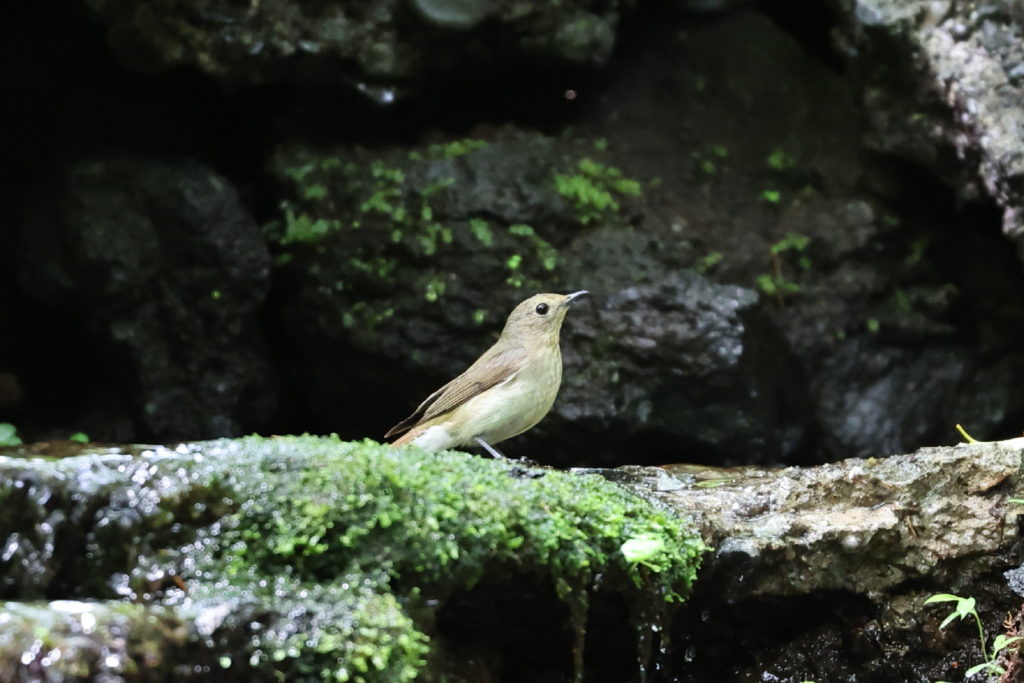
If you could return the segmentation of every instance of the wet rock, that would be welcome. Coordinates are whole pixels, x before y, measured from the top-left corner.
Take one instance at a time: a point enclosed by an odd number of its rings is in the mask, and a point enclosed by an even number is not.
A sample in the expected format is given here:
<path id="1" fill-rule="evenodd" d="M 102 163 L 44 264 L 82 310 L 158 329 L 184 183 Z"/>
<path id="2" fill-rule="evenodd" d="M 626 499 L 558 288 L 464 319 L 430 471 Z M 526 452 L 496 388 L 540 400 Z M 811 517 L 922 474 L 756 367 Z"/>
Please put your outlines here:
<path id="1" fill-rule="evenodd" d="M 663 469 L 631 468 L 609 472 L 614 479 L 693 516 L 714 552 L 703 570 L 689 609 L 676 619 L 674 647 L 694 653 L 683 667 L 683 680 L 802 680 L 811 674 L 818 680 L 840 680 L 843 676 L 870 681 L 948 678 L 958 666 L 983 662 L 974 628 L 939 630 L 939 622 L 951 611 L 948 605 L 924 606 L 925 599 L 936 592 L 974 597 L 989 637 L 1000 632 L 1007 610 L 1019 608 L 1019 600 L 1007 586 L 1001 574 L 1019 563 L 1022 505 L 1010 501 L 1024 493 L 1020 467 L 1024 453 L 1024 438 L 1001 442 L 965 444 L 952 448 L 927 448 L 908 455 L 849 460 L 810 468 L 763 469 L 667 466 Z M 750 645 L 738 656 L 719 643 L 728 634 Z"/>
<path id="2" fill-rule="evenodd" d="M 0 676 L 6 681 L 152 680 L 173 676 L 177 680 L 196 680 L 198 672 L 176 661 L 176 655 L 187 645 L 186 628 L 169 610 L 147 608 L 140 605 L 70 601 L 54 601 L 49 603 L 0 602 Z"/>
<path id="3" fill-rule="evenodd" d="M 635 614 L 660 613 L 690 590 L 704 547 L 687 523 L 597 476 L 562 473 L 451 452 L 435 454 L 313 437 L 251 438 L 160 447 L 81 447 L 81 454 L 54 461 L 33 444 L 5 450 L 0 463 L 0 597 L 14 601 L 0 616 L 0 671 L 23 677 L 109 670 L 142 680 L 161 680 L 178 671 L 207 681 L 228 675 L 258 680 L 352 678 L 357 671 L 365 680 L 412 681 L 429 672 L 445 679 L 445 663 L 465 665 L 465 647 L 487 647 L 477 672 L 487 681 L 528 650 L 537 654 L 525 660 L 565 678 L 589 661 L 634 665 L 638 653 L 628 637 L 583 659 L 584 638 L 588 605 L 628 606 Z M 511 594 L 494 623 L 466 630 L 465 623 L 480 624 L 474 605 L 495 605 Z M 545 610 L 547 621 L 521 634 L 514 624 L 537 609 Z M 642 548 L 633 559 L 619 549 L 630 539 Z"/>
<path id="4" fill-rule="evenodd" d="M 94 438 L 109 438 L 115 419 L 128 414 L 135 424 L 126 430 L 130 436 L 173 439 L 187 436 L 238 434 L 267 414 L 274 402 L 274 382 L 255 317 L 268 290 L 270 260 L 262 235 L 226 179 L 198 163 L 127 159 L 78 162 L 58 184 L 28 199 L 18 271 L 21 288 L 37 302 L 79 323 L 95 352 L 83 354 L 90 363 L 106 369 L 103 386 L 85 390 L 98 392 L 94 407 L 112 405 L 88 417 L 86 428 Z"/>
<path id="5" fill-rule="evenodd" d="M 803 469 L 756 470 L 751 468 L 687 470 L 667 468 L 692 486 L 657 494 L 660 498 L 694 514 L 709 543 L 715 547 L 715 560 L 702 576 L 711 583 L 724 582 L 731 598 L 793 595 L 832 590 L 849 591 L 878 601 L 908 582 L 924 580 L 949 587 L 951 593 L 970 588 L 972 580 L 1007 562 L 1007 552 L 1019 543 L 1018 523 L 1024 509 L 1008 501 L 1024 492 L 1019 470 L 1024 452 L 1024 439 L 965 445 L 949 448 L 926 448 L 909 455 L 849 460 Z"/>
<path id="6" fill-rule="evenodd" d="M 3 603 L 0 620 L 0 670 L 6 677 L 106 670 L 148 680 L 174 675 L 208 680 L 229 674 L 260 681 L 282 675 L 300 677 L 361 666 L 384 680 L 411 680 L 422 665 L 423 629 L 432 629 L 433 662 L 449 661 L 486 678 L 498 661 L 524 679 L 542 669 L 566 677 L 568 610 L 549 612 L 558 634 L 534 624 L 524 639 L 489 622 L 497 605 L 506 624 L 524 624 L 516 609 L 545 610 L 573 593 L 537 585 L 530 572 L 518 584 L 496 581 L 505 560 L 527 568 L 563 535 L 605 548 L 604 531 L 620 529 L 606 550 L 564 554 L 549 570 L 559 573 L 570 563 L 584 562 L 592 593 L 586 655 L 614 667 L 588 669 L 588 680 L 624 680 L 636 674 L 618 659 L 603 660 L 632 636 L 620 603 L 600 601 L 605 590 L 621 597 L 652 589 L 649 583 L 620 582 L 622 532 L 653 554 L 642 560 L 661 568 L 641 575 L 656 583 L 679 568 L 658 550 L 657 535 L 682 530 L 666 506 L 693 520 L 712 549 L 689 603 L 630 627 L 656 633 L 673 624 L 659 670 L 679 680 L 788 680 L 810 672 L 827 681 L 839 674 L 866 681 L 948 677 L 947 665 L 980 661 L 973 629 L 938 629 L 948 610 L 922 605 L 932 592 L 972 595 L 990 635 L 1016 600 L 1003 582 L 1001 573 L 1019 564 L 1021 507 L 1024 440 L 983 443 L 805 468 L 630 467 L 602 472 L 615 486 L 585 472 L 568 474 L 454 454 L 419 454 L 311 438 L 249 439 L 177 446 L 92 449 L 61 461 L 0 456 L 0 568 L 6 578 L 14 566 L 106 551 L 111 562 L 82 561 L 72 573 L 35 571 L 20 576 L 64 576 L 61 581 L 5 583 L 5 599 L 64 593 L 70 600 Z M 19 550 L 28 537 L 52 552 L 30 558 Z M 544 505 L 533 505 L 541 488 L 557 496 Z M 521 650 L 503 648 L 501 637 L 511 638 Z M 404 599 L 379 590 L 387 584 Z M 468 646 L 477 665 L 464 662 Z M 416 487 L 439 483 L 429 494 Z M 119 542 L 130 550 L 106 549 Z"/>

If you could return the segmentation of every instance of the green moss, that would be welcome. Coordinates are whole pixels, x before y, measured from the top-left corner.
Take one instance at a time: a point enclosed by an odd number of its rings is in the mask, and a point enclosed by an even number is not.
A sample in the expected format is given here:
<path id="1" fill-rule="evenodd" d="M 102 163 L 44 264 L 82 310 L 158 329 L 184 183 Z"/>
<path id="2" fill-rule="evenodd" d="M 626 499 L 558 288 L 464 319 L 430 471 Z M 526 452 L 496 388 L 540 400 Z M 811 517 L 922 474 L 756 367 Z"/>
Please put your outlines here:
<path id="1" fill-rule="evenodd" d="M 489 144 L 485 141 L 472 139 L 464 139 L 441 144 L 430 145 L 427 149 L 427 154 L 428 158 L 437 159 L 449 159 L 464 155 L 487 146 Z"/>
<path id="2" fill-rule="evenodd" d="M 587 225 L 602 219 L 620 209 L 619 199 L 625 196 L 640 196 L 642 192 L 639 181 L 628 178 L 617 168 L 605 165 L 588 158 L 582 158 L 577 165 L 577 174 L 555 174 L 554 179 L 555 188 L 558 193 L 574 204 L 580 224 Z"/>
<path id="3" fill-rule="evenodd" d="M 524 224 L 515 224 L 508 227 L 509 234 L 519 237 L 524 238 L 534 249 L 536 257 L 542 268 L 547 271 L 553 271 L 557 265 L 557 251 L 550 243 L 539 236 L 531 226 Z M 515 265 L 517 266 L 521 261 L 521 256 Z"/>
<path id="4" fill-rule="evenodd" d="M 603 586 L 631 594 L 635 599 L 678 600 L 691 586 L 703 545 L 687 523 L 595 475 L 577 475 L 541 469 L 526 477 L 521 465 L 481 459 L 455 453 L 428 454 L 414 448 L 402 449 L 310 437 L 254 438 L 225 443 L 242 472 L 231 486 L 244 503 L 220 541 L 230 552 L 231 575 L 249 575 L 252 571 L 319 583 L 354 573 L 370 576 L 382 584 L 443 595 L 474 586 L 485 571 L 521 571 L 552 577 L 560 595 L 593 590 L 600 575 Z M 661 540 L 656 569 L 624 556 L 622 548 L 631 539 Z"/>
<path id="5" fill-rule="evenodd" d="M 108 453 L 51 461 L 0 461 L 0 516 L 32 514 L 55 520 L 53 505 L 65 505 L 68 519 L 111 519 L 117 523 L 76 528 L 81 540 L 56 544 L 57 553 L 73 551 L 64 561 L 77 595 L 111 597 L 110 574 L 132 576 L 120 589 L 176 606 L 174 620 L 225 620 L 212 637 L 171 624 L 166 630 L 175 639 L 168 651 L 210 652 L 216 638 L 227 638 L 237 649 L 210 653 L 215 666 L 262 680 L 411 681 L 422 675 L 431 643 L 424 632 L 448 599 L 482 581 L 526 576 L 552 586 L 577 614 L 595 591 L 614 592 L 639 614 L 680 599 L 690 590 L 704 546 L 686 521 L 595 475 L 577 475 L 447 452 L 430 455 L 415 448 L 395 449 L 368 441 L 355 443 L 316 437 L 246 438 L 150 449 L 134 458 Z M 89 575 L 72 569 L 84 545 L 98 549 L 88 561 Z M 12 575 L 15 585 L 37 586 L 36 574 Z M 124 605 L 116 608 L 144 618 L 143 605 Z M 47 497 L 38 502 L 27 493 L 40 486 Z M 126 496 L 146 504 L 125 508 Z M 118 631 L 134 639 L 133 628 Z M 33 629 L 39 618 L 24 621 Z"/>
<path id="6" fill-rule="evenodd" d="M 357 331 L 364 335 L 372 335 L 377 327 L 383 322 L 390 319 L 394 316 L 394 309 L 389 307 L 379 308 L 363 301 L 358 301 L 351 305 L 348 309 L 341 313 L 341 323 L 344 328 Z"/>

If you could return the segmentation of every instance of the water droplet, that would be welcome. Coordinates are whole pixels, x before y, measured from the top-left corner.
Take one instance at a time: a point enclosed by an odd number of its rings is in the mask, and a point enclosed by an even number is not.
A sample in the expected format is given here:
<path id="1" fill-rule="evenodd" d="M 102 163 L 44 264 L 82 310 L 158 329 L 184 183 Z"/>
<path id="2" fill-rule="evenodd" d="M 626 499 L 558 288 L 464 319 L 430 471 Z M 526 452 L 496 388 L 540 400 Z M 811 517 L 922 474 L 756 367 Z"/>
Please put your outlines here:
<path id="1" fill-rule="evenodd" d="M 81 614 L 80 619 L 83 633 L 87 635 L 92 633 L 96 625 L 96 618 L 92 613 L 86 612 Z"/>

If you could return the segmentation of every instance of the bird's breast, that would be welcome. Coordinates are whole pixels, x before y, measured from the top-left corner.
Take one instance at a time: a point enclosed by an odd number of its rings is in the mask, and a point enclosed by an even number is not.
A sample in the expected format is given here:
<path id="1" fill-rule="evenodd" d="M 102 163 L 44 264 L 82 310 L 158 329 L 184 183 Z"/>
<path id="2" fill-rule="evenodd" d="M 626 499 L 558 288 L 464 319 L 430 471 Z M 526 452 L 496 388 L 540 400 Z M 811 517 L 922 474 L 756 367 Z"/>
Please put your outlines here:
<path id="1" fill-rule="evenodd" d="M 562 370 L 561 354 L 556 346 L 553 351 L 531 354 L 530 360 L 512 377 L 475 397 L 458 408 L 460 429 L 459 439 L 465 443 L 472 443 L 474 437 L 479 436 L 491 443 L 496 443 L 526 431 L 535 425 L 548 413 L 554 402 L 560 386 Z"/>

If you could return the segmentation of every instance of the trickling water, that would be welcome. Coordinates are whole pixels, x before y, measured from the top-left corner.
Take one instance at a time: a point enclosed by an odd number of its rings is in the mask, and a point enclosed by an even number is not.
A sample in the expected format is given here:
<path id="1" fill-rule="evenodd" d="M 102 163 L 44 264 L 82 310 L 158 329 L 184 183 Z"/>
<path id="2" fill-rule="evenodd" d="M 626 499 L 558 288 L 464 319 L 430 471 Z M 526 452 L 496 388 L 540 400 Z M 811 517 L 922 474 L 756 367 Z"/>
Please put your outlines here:
<path id="1" fill-rule="evenodd" d="M 573 659 L 573 679 L 575 683 L 582 683 L 584 679 L 584 652 L 586 633 L 586 623 L 589 604 L 586 591 L 576 591 L 569 599 L 570 620 L 574 636 L 572 651 Z"/>

